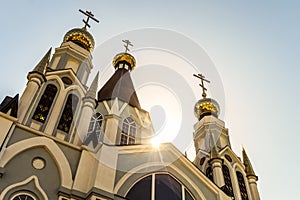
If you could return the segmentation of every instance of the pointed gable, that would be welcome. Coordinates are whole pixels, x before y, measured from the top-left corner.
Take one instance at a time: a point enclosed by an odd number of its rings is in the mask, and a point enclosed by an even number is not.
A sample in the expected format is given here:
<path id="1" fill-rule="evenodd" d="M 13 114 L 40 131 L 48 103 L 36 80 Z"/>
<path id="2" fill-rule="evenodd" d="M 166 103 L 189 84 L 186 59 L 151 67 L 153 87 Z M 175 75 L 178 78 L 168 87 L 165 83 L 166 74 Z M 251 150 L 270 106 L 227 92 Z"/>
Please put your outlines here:
<path id="1" fill-rule="evenodd" d="M 0 108 L 0 112 L 7 113 L 10 111 L 10 116 L 17 118 L 18 105 L 19 95 L 17 94 L 16 96 L 12 98 L 13 97 L 6 96 L 2 102 L 1 101 Z"/>

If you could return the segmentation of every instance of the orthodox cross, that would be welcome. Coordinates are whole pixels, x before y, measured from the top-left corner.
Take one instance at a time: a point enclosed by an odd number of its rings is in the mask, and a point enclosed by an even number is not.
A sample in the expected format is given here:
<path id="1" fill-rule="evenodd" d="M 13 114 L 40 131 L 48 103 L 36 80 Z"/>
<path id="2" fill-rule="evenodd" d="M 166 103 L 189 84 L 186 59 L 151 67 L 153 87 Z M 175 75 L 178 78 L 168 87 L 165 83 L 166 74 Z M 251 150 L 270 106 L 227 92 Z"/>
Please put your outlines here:
<path id="1" fill-rule="evenodd" d="M 79 10 L 80 12 L 87 16 L 87 20 L 82 19 L 84 20 L 82 20 L 84 23 L 85 24 L 83 28 L 86 29 L 86 27 L 89 27 L 90 29 L 90 26 L 88 22 L 89 22 L 89 19 L 91 19 L 98 23 L 99 23 L 99 20 L 95 18 L 94 17 L 94 13 L 93 15 L 91 11 L 85 11 L 85 12 L 80 9 Z"/>
<path id="2" fill-rule="evenodd" d="M 207 94 L 206 96 L 205 90 L 206 92 L 207 90 L 204 85 L 204 81 L 208 83 L 210 83 L 210 81 L 204 78 L 206 77 L 201 74 L 196 74 L 198 75 L 194 74 L 192 75 L 200 79 L 201 80 L 201 84 L 198 85 L 202 88 L 202 97 L 205 98 L 206 98 Z"/>
<path id="3" fill-rule="evenodd" d="M 125 53 L 127 53 L 127 51 L 130 51 L 128 46 L 133 46 L 133 44 L 128 40 L 123 40 L 121 41 L 125 43 L 124 48 L 125 46 Z"/>

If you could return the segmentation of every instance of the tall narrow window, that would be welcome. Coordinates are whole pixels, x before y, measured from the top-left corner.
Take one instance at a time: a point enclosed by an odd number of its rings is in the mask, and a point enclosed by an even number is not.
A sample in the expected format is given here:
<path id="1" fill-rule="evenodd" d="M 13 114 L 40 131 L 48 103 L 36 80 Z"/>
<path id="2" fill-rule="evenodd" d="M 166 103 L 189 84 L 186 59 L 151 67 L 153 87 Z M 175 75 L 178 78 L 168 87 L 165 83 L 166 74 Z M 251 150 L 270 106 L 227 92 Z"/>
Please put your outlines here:
<path id="1" fill-rule="evenodd" d="M 206 176 L 213 182 L 214 182 L 213 177 L 213 172 L 211 167 L 208 167 L 206 170 Z"/>
<path id="2" fill-rule="evenodd" d="M 242 200 L 246 200 L 250 199 L 248 197 L 247 190 L 245 184 L 244 177 L 241 172 L 237 171 L 236 173 L 238 181 L 240 191 Z"/>
<path id="3" fill-rule="evenodd" d="M 96 132 L 97 134 L 98 135 L 99 135 L 101 131 L 101 127 L 103 119 L 103 116 L 99 113 L 94 114 L 91 118 L 90 124 L 89 126 L 88 133 Z"/>
<path id="4" fill-rule="evenodd" d="M 136 124 L 132 118 L 128 117 L 123 121 L 121 137 L 121 141 L 120 144 L 123 145 L 131 144 L 135 144 L 136 128 Z"/>
<path id="5" fill-rule="evenodd" d="M 71 125 L 73 120 L 74 114 L 76 110 L 78 102 L 78 98 L 76 95 L 70 94 L 67 99 L 64 109 L 62 114 L 57 128 L 60 130 L 66 132 L 64 133 L 69 133 Z"/>
<path id="6" fill-rule="evenodd" d="M 177 200 L 181 200 L 182 194 L 182 189 L 181 184 L 168 174 L 156 174 L 155 177 L 155 200 L 164 200 L 168 199 Z"/>
<path id="7" fill-rule="evenodd" d="M 32 118 L 33 119 L 40 122 L 44 123 L 45 122 L 47 118 L 54 99 L 57 92 L 57 87 L 51 84 L 48 84 L 40 100 Z"/>
<path id="8" fill-rule="evenodd" d="M 87 135 L 85 139 L 84 144 L 87 145 L 92 141 L 93 143 L 93 147 L 95 148 L 99 142 L 103 140 L 103 136 L 101 128 L 103 119 L 103 116 L 99 113 L 95 113 L 91 118 L 89 126 Z"/>
<path id="9" fill-rule="evenodd" d="M 224 178 L 225 185 L 222 189 L 227 195 L 234 198 L 234 196 L 232 184 L 230 173 L 230 172 L 227 166 L 226 165 L 222 165 L 222 169 Z"/>

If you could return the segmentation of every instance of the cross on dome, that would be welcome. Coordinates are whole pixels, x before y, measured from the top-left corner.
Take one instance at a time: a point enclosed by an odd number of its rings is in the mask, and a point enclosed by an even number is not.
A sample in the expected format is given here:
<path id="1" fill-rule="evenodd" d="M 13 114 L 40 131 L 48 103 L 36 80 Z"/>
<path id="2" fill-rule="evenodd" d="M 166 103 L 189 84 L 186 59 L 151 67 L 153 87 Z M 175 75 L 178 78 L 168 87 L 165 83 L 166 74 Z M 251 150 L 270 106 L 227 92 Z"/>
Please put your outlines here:
<path id="1" fill-rule="evenodd" d="M 89 28 L 91 27 L 89 23 L 88 24 L 89 20 L 90 19 L 91 19 L 98 23 L 99 23 L 99 20 L 95 18 L 94 17 L 94 13 L 93 15 L 91 11 L 86 11 L 84 12 L 83 10 L 79 9 L 80 12 L 87 16 L 87 20 L 82 19 L 84 20 L 82 20 L 84 23 L 85 24 L 83 28 L 86 29 L 86 27 L 90 27 Z"/>
<path id="2" fill-rule="evenodd" d="M 121 41 L 125 43 L 124 48 L 125 46 L 125 52 L 126 54 L 129 50 L 130 52 L 129 47 L 129 46 L 133 46 L 134 45 L 130 42 L 132 41 L 127 40 L 123 40 Z"/>
<path id="3" fill-rule="evenodd" d="M 207 95 L 205 91 L 207 91 L 207 90 L 204 85 L 204 81 L 208 83 L 210 83 L 210 81 L 206 79 L 205 80 L 205 76 L 201 74 L 196 74 L 198 75 L 194 74 L 192 75 L 195 76 L 195 77 L 200 79 L 201 81 L 202 82 L 198 85 L 202 88 L 202 97 L 205 98 L 206 98 Z"/>

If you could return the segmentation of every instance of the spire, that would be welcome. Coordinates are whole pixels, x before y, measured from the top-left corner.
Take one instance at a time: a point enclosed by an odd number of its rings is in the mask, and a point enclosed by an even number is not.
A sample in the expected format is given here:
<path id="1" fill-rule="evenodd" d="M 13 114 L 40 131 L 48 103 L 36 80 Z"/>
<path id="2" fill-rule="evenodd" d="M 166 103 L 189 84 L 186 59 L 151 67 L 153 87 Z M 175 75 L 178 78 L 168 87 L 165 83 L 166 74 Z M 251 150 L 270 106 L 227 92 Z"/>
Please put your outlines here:
<path id="1" fill-rule="evenodd" d="M 92 98 L 96 98 L 96 95 L 98 86 L 99 72 L 98 72 L 95 77 L 91 84 L 91 85 L 86 94 L 86 97 Z"/>
<path id="2" fill-rule="evenodd" d="M 136 107 L 140 109 L 140 105 L 130 74 L 130 72 L 124 68 L 120 69 L 117 69 L 113 75 L 105 84 L 100 90 L 98 93 L 98 101 L 111 100 L 117 98 L 122 101 L 127 103 L 132 106 Z"/>
<path id="3" fill-rule="evenodd" d="M 243 146 L 242 151 L 243 160 L 245 167 L 245 171 L 247 176 L 256 176 L 251 163 L 248 157 L 244 148 Z"/>
<path id="4" fill-rule="evenodd" d="M 210 149 L 211 147 L 210 157 L 211 159 L 218 158 L 219 158 L 219 154 L 216 143 L 214 140 L 213 135 L 214 134 L 210 133 Z"/>
<path id="5" fill-rule="evenodd" d="M 111 100 L 117 98 L 122 101 L 125 102 L 134 107 L 141 108 L 130 74 L 130 72 L 135 68 L 136 62 L 134 57 L 130 54 L 125 52 L 126 53 L 120 53 L 115 56 L 113 60 L 113 65 L 116 71 L 113 75 L 100 90 L 98 93 L 98 101 Z M 132 46 L 129 40 L 124 40 L 126 51 L 128 51 L 128 45 Z"/>
<path id="6" fill-rule="evenodd" d="M 51 52 L 52 48 L 51 47 L 41 60 L 36 66 L 33 70 L 32 72 L 36 72 L 38 73 L 45 74 L 46 70 L 50 60 Z"/>

